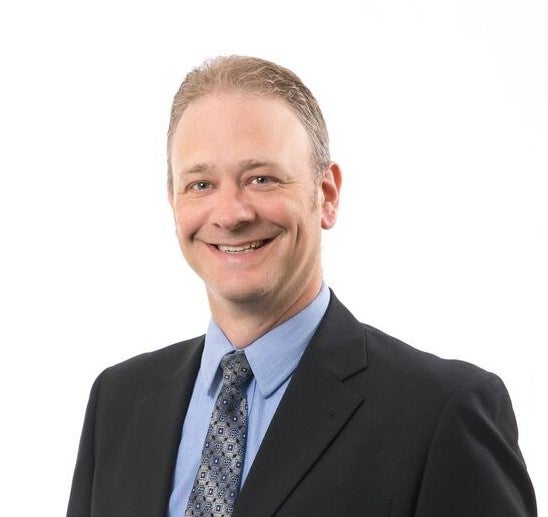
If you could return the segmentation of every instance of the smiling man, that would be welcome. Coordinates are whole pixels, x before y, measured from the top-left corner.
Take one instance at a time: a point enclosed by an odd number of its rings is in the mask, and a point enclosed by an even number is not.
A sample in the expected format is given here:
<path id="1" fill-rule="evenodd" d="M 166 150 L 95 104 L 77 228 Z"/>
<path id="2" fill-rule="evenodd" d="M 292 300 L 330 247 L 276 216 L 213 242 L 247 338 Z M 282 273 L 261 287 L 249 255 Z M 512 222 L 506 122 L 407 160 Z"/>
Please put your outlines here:
<path id="1" fill-rule="evenodd" d="M 251 96 L 245 93 L 220 91 L 203 95 L 186 108 L 179 120 L 171 144 L 171 160 L 173 187 L 169 195 L 174 211 L 180 245 L 187 262 L 204 281 L 212 313 L 216 322 L 233 345 L 244 347 L 306 307 L 320 292 L 322 277 L 319 248 L 321 228 L 329 228 L 334 225 L 341 177 L 337 165 L 329 162 L 318 176 L 312 173 L 314 167 L 309 138 L 303 125 L 289 106 L 278 98 Z"/>
<path id="2" fill-rule="evenodd" d="M 338 517 L 344 515 L 409 517 L 536 516 L 534 493 L 517 442 L 517 430 L 509 397 L 499 377 L 466 363 L 444 360 L 419 351 L 356 320 L 323 283 L 320 252 L 321 232 L 335 225 L 341 182 L 340 168 L 329 157 L 327 132 L 317 101 L 294 73 L 273 63 L 250 57 L 217 58 L 190 72 L 174 98 L 168 137 L 168 197 L 173 210 L 178 240 L 185 259 L 205 283 L 212 319 L 205 335 L 132 359 L 103 371 L 91 391 L 67 516 L 125 517 L 130 516 Z"/>

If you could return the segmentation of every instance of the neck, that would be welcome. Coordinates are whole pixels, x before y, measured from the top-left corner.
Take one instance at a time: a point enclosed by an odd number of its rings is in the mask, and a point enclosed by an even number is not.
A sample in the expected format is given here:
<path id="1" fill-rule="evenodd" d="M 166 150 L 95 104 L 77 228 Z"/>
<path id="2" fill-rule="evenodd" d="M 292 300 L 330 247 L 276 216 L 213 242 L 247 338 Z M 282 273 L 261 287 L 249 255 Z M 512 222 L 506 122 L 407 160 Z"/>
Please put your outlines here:
<path id="1" fill-rule="evenodd" d="M 212 314 L 217 324 L 232 344 L 238 348 L 244 348 L 269 331 L 283 323 L 295 315 L 309 305 L 319 293 L 321 286 L 321 277 L 319 281 L 308 287 L 296 297 L 284 301 L 274 301 L 270 298 L 241 302 L 234 302 L 218 298 L 213 293 L 208 292 L 209 302 Z"/>

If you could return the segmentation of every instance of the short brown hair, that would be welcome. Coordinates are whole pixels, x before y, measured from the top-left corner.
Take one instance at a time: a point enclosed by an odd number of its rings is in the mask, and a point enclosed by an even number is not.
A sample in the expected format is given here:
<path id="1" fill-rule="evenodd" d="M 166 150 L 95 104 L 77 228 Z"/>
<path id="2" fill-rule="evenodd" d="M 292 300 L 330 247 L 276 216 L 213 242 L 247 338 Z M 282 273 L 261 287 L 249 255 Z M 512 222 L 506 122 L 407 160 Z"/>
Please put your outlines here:
<path id="1" fill-rule="evenodd" d="M 185 109 L 195 100 L 207 94 L 215 92 L 240 92 L 281 99 L 291 107 L 308 133 L 312 149 L 312 160 L 316 175 L 319 177 L 330 161 L 328 133 L 324 119 L 318 103 L 311 92 L 293 72 L 275 63 L 258 58 L 242 56 L 222 56 L 207 61 L 187 74 L 173 100 L 169 125 L 167 146 L 168 158 L 168 190 L 173 191 L 173 181 L 170 157 L 173 137 L 178 123 Z"/>

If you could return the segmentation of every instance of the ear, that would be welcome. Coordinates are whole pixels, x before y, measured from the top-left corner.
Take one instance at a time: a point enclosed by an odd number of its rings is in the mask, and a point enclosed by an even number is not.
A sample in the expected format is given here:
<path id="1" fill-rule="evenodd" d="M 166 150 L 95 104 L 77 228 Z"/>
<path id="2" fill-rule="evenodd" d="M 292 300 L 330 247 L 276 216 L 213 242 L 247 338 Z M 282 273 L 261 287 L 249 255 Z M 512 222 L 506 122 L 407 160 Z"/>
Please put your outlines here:
<path id="1" fill-rule="evenodd" d="M 328 168 L 324 171 L 320 186 L 323 196 L 321 225 L 323 229 L 330 229 L 335 225 L 339 201 L 340 190 L 342 182 L 342 175 L 339 167 L 337 163 L 331 162 Z"/>

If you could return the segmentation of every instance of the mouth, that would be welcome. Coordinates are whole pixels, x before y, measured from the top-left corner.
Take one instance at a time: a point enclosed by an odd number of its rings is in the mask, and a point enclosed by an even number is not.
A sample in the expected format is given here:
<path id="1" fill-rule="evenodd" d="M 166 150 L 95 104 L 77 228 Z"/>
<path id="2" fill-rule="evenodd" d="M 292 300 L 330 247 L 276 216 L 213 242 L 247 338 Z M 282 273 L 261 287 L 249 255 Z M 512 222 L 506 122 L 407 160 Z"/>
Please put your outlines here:
<path id="1" fill-rule="evenodd" d="M 263 240 L 258 240 L 242 244 L 243 245 L 233 246 L 221 244 L 214 245 L 217 249 L 223 252 L 230 253 L 248 253 L 252 251 L 256 250 L 262 247 L 270 241 L 270 239 Z"/>

